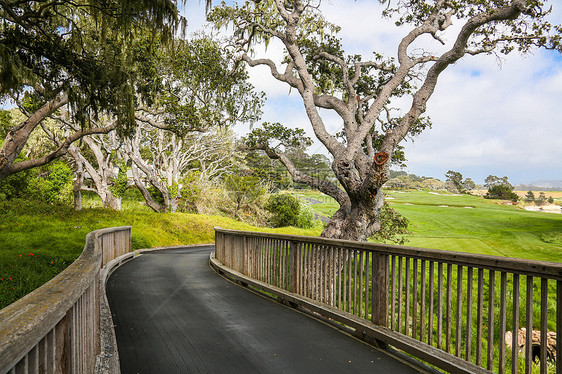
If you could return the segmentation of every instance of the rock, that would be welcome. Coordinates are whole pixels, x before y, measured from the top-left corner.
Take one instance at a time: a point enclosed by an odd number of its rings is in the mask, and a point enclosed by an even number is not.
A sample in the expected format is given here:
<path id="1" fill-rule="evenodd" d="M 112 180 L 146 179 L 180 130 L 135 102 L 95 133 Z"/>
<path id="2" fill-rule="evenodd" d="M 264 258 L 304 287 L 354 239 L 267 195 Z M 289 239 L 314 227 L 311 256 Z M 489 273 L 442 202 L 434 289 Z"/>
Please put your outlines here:
<path id="1" fill-rule="evenodd" d="M 547 360 L 554 361 L 556 360 L 556 340 L 557 334 L 551 331 L 547 331 Z M 540 354 L 541 332 L 538 330 L 532 330 L 532 355 L 533 361 L 540 360 Z M 526 328 L 522 328 L 518 330 L 517 343 L 518 341 L 518 352 L 525 352 L 526 338 Z M 507 348 L 510 349 L 512 348 L 512 330 L 505 333 L 504 340 Z"/>

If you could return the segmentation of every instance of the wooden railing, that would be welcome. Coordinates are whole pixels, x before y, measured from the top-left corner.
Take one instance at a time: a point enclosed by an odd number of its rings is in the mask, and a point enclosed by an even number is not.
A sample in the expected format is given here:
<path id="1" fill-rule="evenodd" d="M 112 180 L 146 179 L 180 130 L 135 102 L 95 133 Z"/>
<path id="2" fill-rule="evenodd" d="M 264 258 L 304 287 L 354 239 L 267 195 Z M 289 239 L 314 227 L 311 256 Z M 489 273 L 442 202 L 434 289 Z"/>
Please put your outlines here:
<path id="1" fill-rule="evenodd" d="M 236 231 L 216 228 L 216 261 L 232 270 L 232 274 L 248 280 L 255 286 L 270 285 L 274 293 L 282 292 L 293 302 L 304 302 L 309 308 L 322 305 L 326 315 L 355 328 L 357 336 L 371 335 L 377 341 L 391 345 L 449 372 L 490 372 L 532 373 L 533 365 L 538 365 L 541 373 L 551 372 L 562 373 L 562 264 L 435 250 L 318 238 Z M 522 334 L 522 327 L 538 336 L 533 340 L 533 334 Z M 538 361 L 533 364 L 534 355 Z"/>
<path id="2" fill-rule="evenodd" d="M 131 250 L 131 227 L 119 227 L 91 232 L 87 235 L 84 249 L 80 257 L 61 273 L 46 284 L 0 311 L 0 373 L 93 373 L 96 363 L 96 359 L 105 348 L 100 342 L 100 299 L 100 289 L 99 285 L 100 269 L 113 259 Z"/>

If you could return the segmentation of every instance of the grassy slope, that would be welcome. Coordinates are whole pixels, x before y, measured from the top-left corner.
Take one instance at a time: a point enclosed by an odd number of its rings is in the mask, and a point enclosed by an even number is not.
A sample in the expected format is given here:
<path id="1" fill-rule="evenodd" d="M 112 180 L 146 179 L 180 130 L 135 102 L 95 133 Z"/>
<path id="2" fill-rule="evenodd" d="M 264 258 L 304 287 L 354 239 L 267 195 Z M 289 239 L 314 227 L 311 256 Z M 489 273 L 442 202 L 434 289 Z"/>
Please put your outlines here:
<path id="1" fill-rule="evenodd" d="M 152 247 L 202 243 L 212 243 L 214 239 L 214 226 L 242 230 L 280 232 L 289 234 L 308 235 L 319 235 L 321 229 L 305 230 L 292 228 L 272 229 L 254 227 L 225 217 L 188 214 L 159 214 L 143 210 L 127 210 L 119 212 L 93 208 L 77 212 L 68 207 L 55 206 L 33 203 L 26 201 L 0 202 L 0 308 L 4 307 L 49 280 L 72 262 L 82 251 L 86 234 L 91 231 L 101 228 L 119 226 L 133 226 L 133 249 Z"/>
<path id="2" fill-rule="evenodd" d="M 412 246 L 522 258 L 547 261 L 562 262 L 562 215 L 525 211 L 513 206 L 504 206 L 497 204 L 498 200 L 488 200 L 474 196 L 436 195 L 425 191 L 397 192 L 389 191 L 387 202 L 410 220 L 410 228 L 412 234 L 407 245 Z M 312 207 L 328 216 L 337 209 L 337 204 L 331 199 L 317 193 L 301 193 L 307 197 L 325 202 Z M 542 240 L 553 235 L 559 238 L 552 243 L 548 243 Z"/>

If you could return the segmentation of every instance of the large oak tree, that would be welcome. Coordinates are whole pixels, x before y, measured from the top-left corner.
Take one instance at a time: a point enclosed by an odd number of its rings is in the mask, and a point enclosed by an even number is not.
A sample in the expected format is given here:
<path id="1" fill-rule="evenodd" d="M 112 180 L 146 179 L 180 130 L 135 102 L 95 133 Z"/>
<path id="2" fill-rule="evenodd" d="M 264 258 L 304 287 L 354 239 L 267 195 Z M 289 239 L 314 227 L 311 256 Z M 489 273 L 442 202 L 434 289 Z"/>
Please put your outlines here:
<path id="1" fill-rule="evenodd" d="M 340 206 L 321 235 L 326 237 L 365 240 L 381 228 L 379 212 L 383 205 L 382 185 L 388 180 L 390 161 L 402 140 L 423 130 L 430 123 L 422 116 L 443 71 L 467 55 L 511 53 L 514 49 L 524 53 L 535 47 L 560 49 L 560 28 L 548 23 L 549 9 L 543 1 L 527 0 L 416 0 L 388 1 L 382 16 L 393 18 L 398 26 L 409 30 L 397 45 L 395 56 L 384 56 L 382 51 L 374 52 L 374 60 L 364 61 L 360 55 L 345 54 L 337 35 L 338 27 L 323 19 L 320 0 L 263 0 L 218 7 L 211 12 L 210 18 L 218 27 L 234 25 L 232 45 L 244 62 L 251 66 L 267 66 L 273 77 L 289 86 L 300 94 L 311 127 L 315 135 L 333 157 L 332 167 L 340 186 L 328 181 L 319 181 L 296 168 L 283 153 L 283 143 L 303 142 L 302 133 L 293 130 L 274 128 L 256 129 L 250 143 L 283 162 L 295 181 L 312 185 L 336 199 Z M 281 64 L 257 54 L 253 47 L 260 42 L 268 43 L 272 38 L 280 41 L 284 48 L 285 59 Z M 340 117 L 343 131 L 337 134 L 328 132 L 321 110 L 333 111 Z M 429 35 L 444 51 L 420 50 L 416 42 Z M 393 111 L 392 103 L 397 98 L 410 102 L 402 112 Z M 376 28 L 378 15 L 373 14 L 372 27 Z"/>

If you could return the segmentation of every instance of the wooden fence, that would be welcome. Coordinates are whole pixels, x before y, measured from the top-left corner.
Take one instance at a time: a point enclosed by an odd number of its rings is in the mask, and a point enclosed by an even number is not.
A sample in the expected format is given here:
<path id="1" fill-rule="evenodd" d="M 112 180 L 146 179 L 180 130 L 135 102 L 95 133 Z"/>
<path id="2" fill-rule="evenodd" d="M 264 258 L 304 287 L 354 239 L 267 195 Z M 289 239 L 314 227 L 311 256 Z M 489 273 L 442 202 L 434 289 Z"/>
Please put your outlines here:
<path id="1" fill-rule="evenodd" d="M 363 335 L 369 332 L 380 342 L 387 343 L 449 372 L 484 372 L 513 373 L 537 371 L 562 373 L 562 353 L 562 264 L 435 250 L 318 238 L 236 231 L 216 228 L 216 260 L 243 278 L 257 280 L 253 285 L 268 284 L 275 291 L 283 290 L 286 294 L 300 300 L 309 300 L 308 305 L 323 305 L 329 316 L 351 325 Z"/>
<path id="2" fill-rule="evenodd" d="M 113 259 L 131 251 L 131 227 L 119 227 L 91 232 L 87 235 L 84 249 L 80 257 L 61 273 L 46 284 L 0 311 L 0 373 L 93 373 L 97 357 L 103 349 L 100 345 L 100 269 Z"/>

